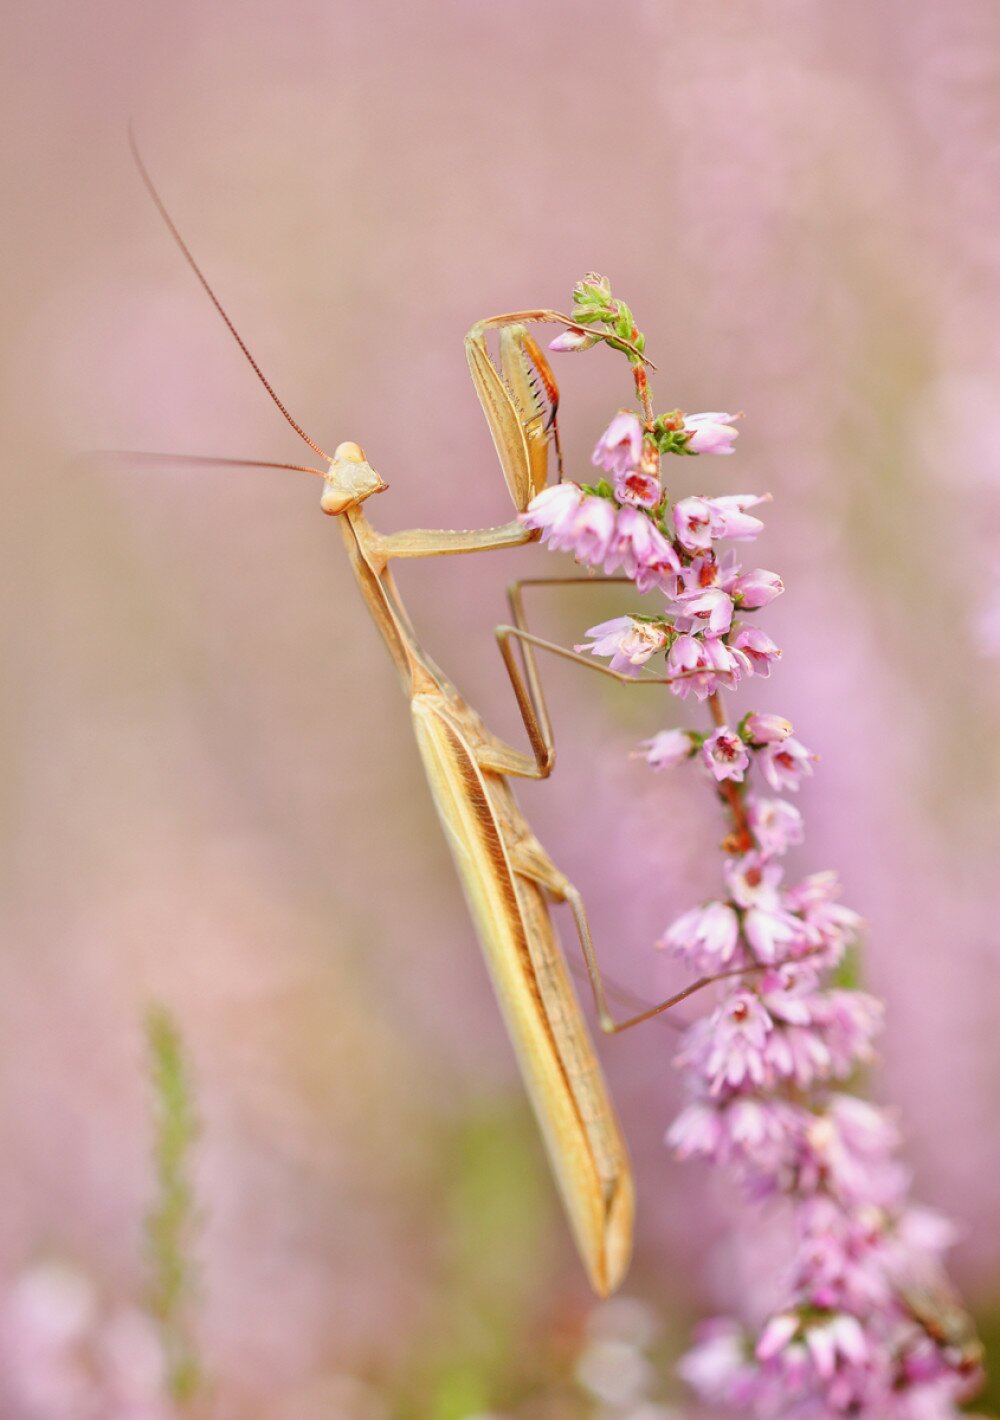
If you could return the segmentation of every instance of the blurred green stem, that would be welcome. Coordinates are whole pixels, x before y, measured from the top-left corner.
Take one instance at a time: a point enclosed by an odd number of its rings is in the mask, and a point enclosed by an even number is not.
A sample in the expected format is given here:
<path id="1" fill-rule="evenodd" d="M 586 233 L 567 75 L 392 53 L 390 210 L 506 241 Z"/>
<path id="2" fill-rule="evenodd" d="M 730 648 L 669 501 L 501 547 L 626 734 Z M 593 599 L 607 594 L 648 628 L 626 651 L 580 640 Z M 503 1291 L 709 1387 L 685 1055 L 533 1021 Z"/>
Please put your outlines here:
<path id="1" fill-rule="evenodd" d="M 194 1103 L 179 1032 L 167 1009 L 156 1005 L 148 1014 L 146 1027 L 153 1092 L 153 1152 L 157 1192 L 145 1224 L 150 1275 L 147 1299 L 150 1311 L 157 1322 L 166 1363 L 166 1386 L 171 1399 L 182 1406 L 192 1402 L 203 1389 L 203 1374 L 191 1331 L 190 1306 L 196 1290 L 196 1270 L 189 1254 L 198 1217 L 189 1171 L 190 1152 L 198 1131 Z"/>

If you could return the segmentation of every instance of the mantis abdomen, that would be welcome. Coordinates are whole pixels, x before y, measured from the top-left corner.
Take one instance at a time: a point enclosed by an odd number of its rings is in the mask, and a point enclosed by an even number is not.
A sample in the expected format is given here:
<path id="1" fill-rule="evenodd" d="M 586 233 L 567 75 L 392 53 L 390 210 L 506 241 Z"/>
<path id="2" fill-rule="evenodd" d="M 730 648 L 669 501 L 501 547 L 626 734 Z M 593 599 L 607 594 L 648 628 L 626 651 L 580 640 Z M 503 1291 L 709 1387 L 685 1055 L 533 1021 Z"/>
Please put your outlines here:
<path id="1" fill-rule="evenodd" d="M 515 869 L 517 834 L 522 822 L 506 780 L 480 767 L 460 719 L 444 693 L 417 693 L 412 702 L 415 732 L 427 777 L 484 953 L 495 992 L 547 1149 L 579 1250 L 594 1289 L 605 1296 L 620 1284 L 629 1262 L 634 1209 L 633 1183 L 626 1148 L 561 952 L 542 887 Z"/>

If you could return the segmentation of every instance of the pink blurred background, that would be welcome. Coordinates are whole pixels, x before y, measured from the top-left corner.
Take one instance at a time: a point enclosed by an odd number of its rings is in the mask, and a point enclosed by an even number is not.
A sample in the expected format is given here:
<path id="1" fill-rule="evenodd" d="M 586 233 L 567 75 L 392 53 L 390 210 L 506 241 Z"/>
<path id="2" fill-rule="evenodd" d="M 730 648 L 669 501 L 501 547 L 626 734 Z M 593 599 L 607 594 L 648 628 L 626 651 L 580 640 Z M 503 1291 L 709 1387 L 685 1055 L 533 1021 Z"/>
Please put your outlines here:
<path id="1" fill-rule="evenodd" d="M 371 512 L 379 526 L 477 526 L 509 517 L 509 503 L 464 363 L 462 334 L 480 316 L 531 305 L 565 306 L 582 271 L 605 270 L 647 330 L 661 407 L 745 409 L 738 457 L 710 467 L 719 488 L 775 493 L 759 555 L 790 588 L 770 619 L 786 659 L 752 706 L 787 713 L 824 762 L 808 793 L 803 870 L 835 866 L 870 926 L 865 973 L 890 1006 L 876 1093 L 899 1104 L 921 1199 L 950 1211 L 964 1230 L 955 1270 L 988 1335 L 1000 1329 L 997 712 L 1000 693 L 1000 10 L 989 0 L 727 4 L 342 0 L 140 6 L 112 0 L 94 7 L 47 2 L 9 13 L 4 57 L 4 184 L 5 756 L 4 947 L 0 963 L 0 1346 L 7 1345 L 3 1420 L 72 1420 L 89 1412 L 36 1391 L 24 1289 L 57 1262 L 103 1318 L 131 1314 L 143 1290 L 142 1222 L 153 1192 L 143 1011 L 166 1003 L 186 1040 L 204 1128 L 197 1155 L 201 1345 L 218 1415 L 296 1419 L 590 1413 L 570 1388 L 552 1395 L 592 1305 L 564 1230 L 420 770 L 393 672 L 362 607 L 313 481 L 287 473 L 80 469 L 78 450 L 110 446 L 297 459 L 303 455 L 166 237 L 127 156 L 129 116 L 167 201 L 243 334 L 295 415 L 324 447 L 357 439 L 392 487 Z M 547 668 L 561 757 L 555 778 L 520 795 L 555 859 L 584 889 L 611 974 L 652 999 L 678 979 L 649 946 L 671 916 L 715 885 L 717 827 L 701 793 L 628 762 L 634 740 L 677 719 L 676 704 L 628 695 L 555 664 Z M 655 1026 L 601 1047 L 637 1165 L 641 1212 L 630 1292 L 656 1310 L 664 1359 L 733 1284 L 723 1239 L 730 1205 L 666 1155 L 661 1135 L 677 1104 L 672 1033 Z M 503 734 L 519 733 L 491 633 L 510 577 L 564 569 L 539 549 L 407 569 L 402 585 L 431 650 Z M 558 364 L 570 474 L 583 474 L 596 433 L 629 394 L 622 363 L 602 352 Z M 538 626 L 568 642 L 614 605 L 589 592 L 537 601 Z"/>

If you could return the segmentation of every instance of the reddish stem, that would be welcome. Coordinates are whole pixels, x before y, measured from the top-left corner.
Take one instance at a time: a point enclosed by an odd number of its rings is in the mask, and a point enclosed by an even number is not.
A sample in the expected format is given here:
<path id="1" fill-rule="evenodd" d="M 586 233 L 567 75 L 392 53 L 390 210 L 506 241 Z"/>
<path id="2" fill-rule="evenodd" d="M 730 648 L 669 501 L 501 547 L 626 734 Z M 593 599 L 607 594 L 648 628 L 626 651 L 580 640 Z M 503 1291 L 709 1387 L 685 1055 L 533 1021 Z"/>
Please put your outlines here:
<path id="1" fill-rule="evenodd" d="M 647 424 L 651 424 L 654 416 L 651 398 L 645 366 L 641 359 L 639 360 L 630 359 L 636 391 L 641 403 Z M 640 334 L 637 328 L 633 325 L 630 336 L 630 343 L 635 344 Z"/>
<path id="2" fill-rule="evenodd" d="M 739 856 L 747 852 L 753 847 L 753 839 L 749 826 L 741 786 L 731 780 L 724 780 L 718 784 L 718 792 L 728 808 L 732 823 L 732 831 L 723 843 L 724 850 Z M 723 728 L 727 723 L 727 718 L 718 692 L 708 697 L 708 705 L 716 728 Z"/>

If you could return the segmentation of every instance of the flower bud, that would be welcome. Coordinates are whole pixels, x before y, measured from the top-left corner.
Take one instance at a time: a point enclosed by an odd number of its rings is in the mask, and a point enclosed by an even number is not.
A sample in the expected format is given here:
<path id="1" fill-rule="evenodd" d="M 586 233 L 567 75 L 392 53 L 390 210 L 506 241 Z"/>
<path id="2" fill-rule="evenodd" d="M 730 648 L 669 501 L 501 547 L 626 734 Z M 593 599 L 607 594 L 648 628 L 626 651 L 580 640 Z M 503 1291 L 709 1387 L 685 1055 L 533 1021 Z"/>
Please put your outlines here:
<path id="1" fill-rule="evenodd" d="M 689 452 L 700 454 L 731 454 L 735 451 L 732 446 L 738 436 L 738 431 L 730 426 L 730 422 L 740 416 L 722 412 L 707 412 L 691 415 L 686 415 L 684 419 L 684 430 L 688 433 L 687 448 Z"/>
<path id="2" fill-rule="evenodd" d="M 755 745 L 780 742 L 789 738 L 793 730 L 792 722 L 776 714 L 751 712 L 744 717 L 740 727 L 742 736 L 748 744 Z"/>
<path id="3" fill-rule="evenodd" d="M 568 327 L 559 335 L 549 342 L 549 350 L 557 352 L 574 352 L 586 350 L 599 343 L 600 336 L 590 333 L 579 327 Z"/>
<path id="4" fill-rule="evenodd" d="M 784 592 L 784 585 L 778 574 L 759 568 L 735 579 L 732 588 L 732 594 L 738 605 L 749 610 L 760 608 L 766 605 Z"/>
<path id="5" fill-rule="evenodd" d="M 690 731 L 682 729 L 669 729 L 660 732 L 651 738 L 640 743 L 636 757 L 644 757 L 653 769 L 658 770 L 673 766 L 690 758 L 695 753 L 695 737 Z"/>

